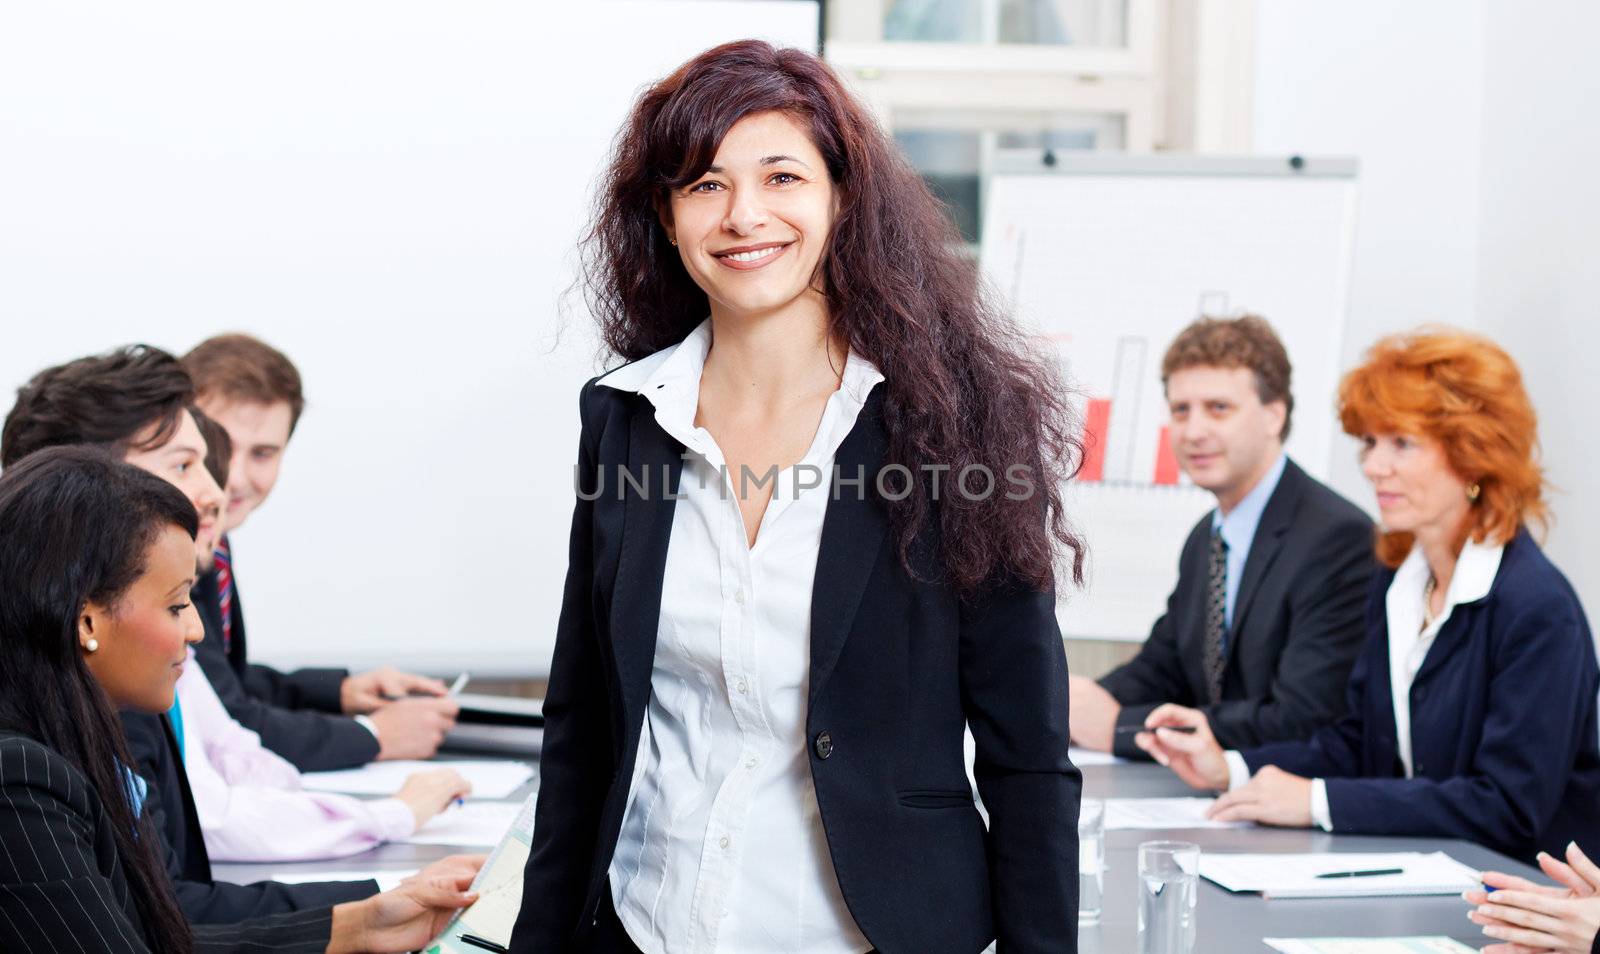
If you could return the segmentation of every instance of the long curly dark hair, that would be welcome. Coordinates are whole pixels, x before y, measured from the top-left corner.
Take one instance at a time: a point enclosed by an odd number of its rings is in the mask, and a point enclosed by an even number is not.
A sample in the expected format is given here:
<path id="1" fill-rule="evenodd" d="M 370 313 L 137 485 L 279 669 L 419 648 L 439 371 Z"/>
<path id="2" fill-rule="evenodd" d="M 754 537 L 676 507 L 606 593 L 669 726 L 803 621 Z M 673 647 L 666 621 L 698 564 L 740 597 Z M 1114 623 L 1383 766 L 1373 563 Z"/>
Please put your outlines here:
<path id="1" fill-rule="evenodd" d="M 885 464 L 906 467 L 915 477 L 914 492 L 888 503 L 902 562 L 910 571 L 912 542 L 932 509 L 938 514 L 945 576 L 961 592 L 970 594 L 987 582 L 1012 578 L 1041 589 L 1052 586 L 1062 556 L 1074 582 L 1081 583 L 1085 548 L 1061 509 L 1061 488 L 1083 458 L 1079 431 L 1062 376 L 983 286 L 976 265 L 958 252 L 959 237 L 938 200 L 828 66 L 810 54 L 757 41 L 737 41 L 705 51 L 644 92 L 618 135 L 583 248 L 583 282 L 606 346 L 624 359 L 635 360 L 683 340 L 709 313 L 708 298 L 687 272 L 659 222 L 656 203 L 706 172 L 726 132 L 745 115 L 782 110 L 808 127 L 839 195 L 839 210 L 819 269 L 832 335 L 885 373 L 884 417 L 889 443 Z M 944 485 L 970 465 L 983 465 L 1000 481 L 1014 464 L 1031 468 L 1032 493 L 1024 499 L 933 491 L 929 467 L 949 467 Z"/>

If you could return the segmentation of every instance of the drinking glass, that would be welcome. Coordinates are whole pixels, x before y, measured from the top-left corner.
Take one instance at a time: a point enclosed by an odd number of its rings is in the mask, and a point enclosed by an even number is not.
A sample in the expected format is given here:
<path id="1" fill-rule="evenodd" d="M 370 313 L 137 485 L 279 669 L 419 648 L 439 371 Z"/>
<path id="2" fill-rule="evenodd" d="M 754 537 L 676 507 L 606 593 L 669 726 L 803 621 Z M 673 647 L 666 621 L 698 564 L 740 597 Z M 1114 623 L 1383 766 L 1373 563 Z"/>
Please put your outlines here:
<path id="1" fill-rule="evenodd" d="M 1159 841 L 1141 843 L 1138 850 L 1138 867 L 1140 891 L 1138 922 L 1140 954 L 1192 954 L 1196 940 L 1199 846 L 1192 843 Z"/>
<path id="2" fill-rule="evenodd" d="M 1104 801 L 1097 799 L 1083 798 L 1081 802 L 1078 822 L 1080 899 L 1079 904 L 1079 924 L 1092 925 L 1099 922 L 1102 910 L 1104 842 Z"/>

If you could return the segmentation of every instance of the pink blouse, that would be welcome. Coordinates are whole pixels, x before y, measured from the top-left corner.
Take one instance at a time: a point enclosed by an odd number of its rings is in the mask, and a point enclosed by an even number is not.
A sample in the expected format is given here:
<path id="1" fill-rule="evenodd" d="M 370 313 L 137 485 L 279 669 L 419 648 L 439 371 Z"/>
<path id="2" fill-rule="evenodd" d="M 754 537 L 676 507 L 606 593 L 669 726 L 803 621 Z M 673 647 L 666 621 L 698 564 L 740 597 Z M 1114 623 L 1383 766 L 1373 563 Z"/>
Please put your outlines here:
<path id="1" fill-rule="evenodd" d="M 344 795 L 302 791 L 299 770 L 262 745 L 258 735 L 239 724 L 227 712 L 191 651 L 176 688 L 183 718 L 184 763 L 206 845 L 212 860 L 237 862 L 306 861 L 346 856 L 413 833 L 417 825 L 410 808 L 396 798 L 363 800 Z"/>

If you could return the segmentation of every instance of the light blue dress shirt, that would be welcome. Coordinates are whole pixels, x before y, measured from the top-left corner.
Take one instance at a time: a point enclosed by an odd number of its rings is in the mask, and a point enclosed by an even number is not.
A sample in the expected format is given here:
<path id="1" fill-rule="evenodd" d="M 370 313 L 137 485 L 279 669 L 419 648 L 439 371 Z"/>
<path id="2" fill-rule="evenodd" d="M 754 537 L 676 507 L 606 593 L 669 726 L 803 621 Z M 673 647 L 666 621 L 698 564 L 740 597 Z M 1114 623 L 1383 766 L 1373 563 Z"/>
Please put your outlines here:
<path id="1" fill-rule="evenodd" d="M 1280 454 L 1274 465 L 1225 518 L 1219 509 L 1212 511 L 1212 530 L 1219 528 L 1224 541 L 1227 545 L 1225 593 L 1225 630 L 1231 630 L 1236 599 L 1244 567 L 1258 526 L 1267 504 L 1278 484 L 1286 465 L 1286 455 Z"/>

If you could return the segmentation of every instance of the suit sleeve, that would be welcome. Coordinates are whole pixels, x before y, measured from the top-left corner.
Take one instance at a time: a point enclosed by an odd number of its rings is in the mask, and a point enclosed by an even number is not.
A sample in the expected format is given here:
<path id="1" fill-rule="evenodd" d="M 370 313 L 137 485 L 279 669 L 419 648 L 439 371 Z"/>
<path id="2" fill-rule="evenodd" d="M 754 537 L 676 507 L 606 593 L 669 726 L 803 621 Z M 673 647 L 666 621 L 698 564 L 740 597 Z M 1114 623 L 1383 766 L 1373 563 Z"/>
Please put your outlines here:
<path id="1" fill-rule="evenodd" d="M 1101 678 L 1099 682 L 1122 706 L 1117 719 L 1117 728 L 1142 727 L 1151 711 L 1167 702 L 1192 706 L 1197 702 L 1184 675 L 1182 656 L 1179 649 L 1174 621 L 1180 618 L 1185 610 L 1178 605 L 1178 594 L 1189 591 L 1190 585 L 1186 578 L 1196 554 L 1195 536 L 1192 532 L 1179 561 L 1179 581 L 1168 599 L 1166 612 L 1153 625 L 1151 632 L 1134 659 Z M 1149 760 L 1150 756 L 1134 744 L 1134 732 L 1118 732 L 1114 738 L 1113 753 L 1120 757 L 1138 760 Z"/>
<path id="2" fill-rule="evenodd" d="M 1055 609 L 1054 593 L 1002 582 L 963 608 L 960 648 L 963 708 L 976 745 L 975 778 L 990 822 L 989 863 L 994 920 L 1001 952 L 1071 952 L 1077 950 L 1078 848 L 1076 821 L 1081 794 L 1081 775 L 1069 759 L 1068 669 Z"/>
<path id="3" fill-rule="evenodd" d="M 110 954 L 151 954 L 141 927 L 132 921 L 118 887 L 97 862 L 92 836 L 97 821 L 85 813 L 87 799 L 71 787 L 82 784 L 37 750 L 13 745 L 0 750 L 0 840 L 9 850 L 0 853 L 0 950 L 27 954 L 90 950 Z M 325 909 L 288 914 L 250 924 L 196 929 L 196 950 L 208 954 L 249 954 L 253 952 L 321 954 L 331 934 L 331 910 Z"/>
<path id="4" fill-rule="evenodd" d="M 1311 548 L 1290 592 L 1289 631 L 1266 696 L 1251 699 L 1229 700 L 1203 706 L 1215 736 L 1224 747 L 1237 749 L 1290 739 L 1305 739 L 1343 714 L 1350 671 L 1362 647 L 1367 589 L 1375 568 L 1370 524 L 1362 520 L 1346 520 L 1332 526 L 1317 547 Z"/>
<path id="5" fill-rule="evenodd" d="M 263 664 L 248 664 L 242 680 L 246 691 L 256 698 L 284 709 L 308 709 L 334 714 L 342 714 L 340 695 L 341 685 L 350 673 L 346 668 L 306 668 L 284 673 Z"/>
<path id="6" fill-rule="evenodd" d="M 1493 647 L 1487 706 L 1481 727 L 1481 736 L 1468 773 L 1448 778 L 1329 778 L 1326 784 L 1334 831 L 1384 835 L 1391 834 L 1461 838 L 1484 844 L 1532 843 L 1545 828 L 1558 807 L 1578 752 L 1585 743 L 1584 724 L 1571 715 L 1593 705 L 1596 689 L 1594 648 L 1575 606 L 1551 600 L 1525 609 L 1506 622 Z"/>
<path id="7" fill-rule="evenodd" d="M 289 761 L 302 771 L 329 770 L 359 766 L 375 759 L 380 749 L 376 737 L 352 718 L 308 710 L 292 710 L 268 703 L 250 693 L 213 639 L 208 637 L 196 647 L 196 656 L 213 688 L 232 718 L 259 735 L 263 744 Z"/>
<path id="8" fill-rule="evenodd" d="M 523 899 L 509 947 L 514 954 L 541 954 L 568 950 L 580 922 L 597 838 L 602 803 L 610 781 L 608 754 L 612 744 L 607 690 L 593 610 L 593 503 L 580 497 L 575 505 L 569 539 L 569 559 L 544 710 L 545 723 L 534 834 L 524 875 Z M 595 385 L 591 381 L 579 396 L 584 428 L 577 467 L 580 488 L 595 488 L 598 475 L 596 423 L 588 410 Z"/>

